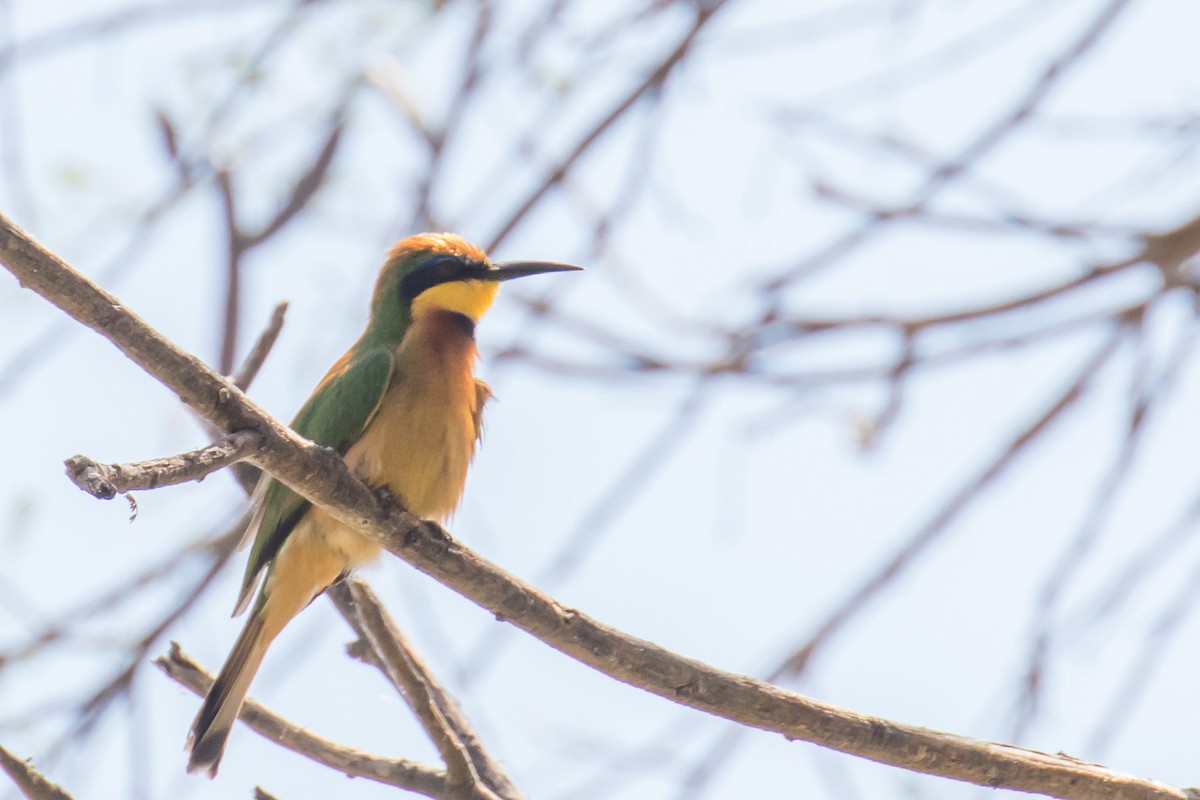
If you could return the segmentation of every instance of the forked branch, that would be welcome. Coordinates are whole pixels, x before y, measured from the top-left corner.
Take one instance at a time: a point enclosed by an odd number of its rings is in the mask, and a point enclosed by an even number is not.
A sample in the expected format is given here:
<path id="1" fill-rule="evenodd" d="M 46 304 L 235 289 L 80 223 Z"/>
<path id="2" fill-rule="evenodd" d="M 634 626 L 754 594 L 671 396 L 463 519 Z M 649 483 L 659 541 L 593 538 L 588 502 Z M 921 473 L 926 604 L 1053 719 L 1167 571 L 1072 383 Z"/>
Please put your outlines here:
<path id="1" fill-rule="evenodd" d="M 377 667 L 402 695 L 439 751 L 445 763 L 448 785 L 464 797 L 484 796 L 501 800 L 517 800 L 521 796 L 497 762 L 484 749 L 458 704 L 440 684 L 393 622 L 384 607 L 365 583 L 352 579 L 336 585 L 328 594 L 366 647 L 364 658 Z"/>

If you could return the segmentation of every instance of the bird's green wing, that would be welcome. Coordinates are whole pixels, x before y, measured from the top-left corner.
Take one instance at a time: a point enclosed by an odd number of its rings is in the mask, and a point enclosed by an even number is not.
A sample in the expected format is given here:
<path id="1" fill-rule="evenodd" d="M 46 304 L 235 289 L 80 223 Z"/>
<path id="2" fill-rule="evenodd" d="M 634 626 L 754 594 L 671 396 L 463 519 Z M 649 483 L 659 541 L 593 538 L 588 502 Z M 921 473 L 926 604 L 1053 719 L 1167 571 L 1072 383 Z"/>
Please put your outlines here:
<path id="1" fill-rule="evenodd" d="M 294 419 L 291 426 L 296 432 L 318 444 L 331 448 L 344 455 L 366 428 L 378 409 L 395 372 L 395 359 L 388 348 L 382 347 L 360 352 L 352 350 L 332 368 Z M 265 474 L 255 494 L 258 505 L 248 529 L 255 535 L 235 613 L 245 609 L 262 573 L 278 552 L 286 538 L 307 511 L 310 503 L 278 481 Z"/>

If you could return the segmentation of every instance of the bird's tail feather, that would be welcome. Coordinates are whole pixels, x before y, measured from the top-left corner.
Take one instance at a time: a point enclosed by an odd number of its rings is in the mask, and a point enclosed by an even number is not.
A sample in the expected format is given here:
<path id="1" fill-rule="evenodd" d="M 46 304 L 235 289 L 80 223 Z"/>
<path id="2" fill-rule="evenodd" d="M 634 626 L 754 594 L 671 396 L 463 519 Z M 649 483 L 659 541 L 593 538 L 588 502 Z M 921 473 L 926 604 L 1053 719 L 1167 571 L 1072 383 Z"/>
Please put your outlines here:
<path id="1" fill-rule="evenodd" d="M 206 772 L 210 778 L 215 777 L 226 743 L 248 691 L 251 682 L 276 631 L 265 631 L 266 607 L 261 606 L 252 613 L 203 703 L 193 723 L 188 741 L 189 752 L 188 773 Z"/>
<path id="2" fill-rule="evenodd" d="M 189 743 L 190 753 L 188 771 L 194 773 L 204 771 L 211 777 L 215 776 L 232 727 L 237 718 L 251 682 L 267 649 L 289 620 L 329 586 L 347 567 L 347 557 L 341 548 L 330 545 L 327 533 L 316 534 L 306 527 L 298 526 L 284 543 L 274 561 L 246 624 L 193 722 Z"/>

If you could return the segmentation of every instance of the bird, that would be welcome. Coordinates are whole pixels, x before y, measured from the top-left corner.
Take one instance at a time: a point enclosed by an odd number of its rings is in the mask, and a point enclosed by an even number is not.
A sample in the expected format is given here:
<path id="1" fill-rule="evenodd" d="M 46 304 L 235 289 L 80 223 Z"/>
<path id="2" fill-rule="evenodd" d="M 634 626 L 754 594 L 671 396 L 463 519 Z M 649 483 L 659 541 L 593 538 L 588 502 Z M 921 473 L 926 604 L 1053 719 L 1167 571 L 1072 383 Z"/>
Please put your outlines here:
<path id="1" fill-rule="evenodd" d="M 475 374 L 477 323 L 495 300 L 500 282 L 538 274 L 579 270 L 576 266 L 554 262 L 491 262 L 484 251 L 452 233 L 426 233 L 404 239 L 394 245 L 378 273 L 365 331 L 325 375 L 291 423 L 295 432 L 342 455 L 352 471 L 370 486 L 390 492 L 407 511 L 421 518 L 445 521 L 457 508 L 482 427 L 482 411 L 492 392 Z M 251 609 L 243 628 L 193 721 L 188 741 L 188 771 L 215 777 L 234 723 L 266 650 L 287 623 L 327 588 L 379 554 L 381 546 L 315 506 L 266 473 L 253 491 L 253 509 L 242 544 L 253 541 L 233 616 Z"/>

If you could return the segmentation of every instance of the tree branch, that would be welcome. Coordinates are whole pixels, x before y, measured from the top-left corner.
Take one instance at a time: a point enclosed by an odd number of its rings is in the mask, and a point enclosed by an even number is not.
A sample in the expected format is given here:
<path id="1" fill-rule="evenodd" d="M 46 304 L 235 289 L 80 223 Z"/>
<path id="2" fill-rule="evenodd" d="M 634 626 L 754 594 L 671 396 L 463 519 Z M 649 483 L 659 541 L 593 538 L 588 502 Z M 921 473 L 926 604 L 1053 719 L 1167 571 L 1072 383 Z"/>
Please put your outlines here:
<path id="1" fill-rule="evenodd" d="M 383 505 L 375 493 L 356 479 L 338 455 L 304 440 L 256 407 L 240 390 L 127 311 L 116 300 L 38 245 L 0 214 L 0 259 L 22 282 L 82 322 L 98 331 L 210 421 L 227 431 L 254 429 L 264 437 L 264 447 L 251 459 L 306 498 L 445 585 L 566 654 L 614 678 L 677 703 L 746 725 L 902 768 L 996 788 L 1006 788 L 1064 798 L 1094 798 L 1199 800 L 1199 792 L 1114 772 L 1104 767 L 1066 757 L 929 730 L 856 713 L 798 695 L 749 677 L 720 670 L 613 629 L 563 605 L 457 543 L 441 527 Z"/>
<path id="2" fill-rule="evenodd" d="M 276 715 L 252 700 L 247 699 L 241 710 L 240 717 L 256 733 L 297 753 L 349 775 L 356 776 L 437 798 L 450 798 L 444 772 L 403 759 L 382 759 L 323 739 Z M 199 696 L 204 696 L 214 680 L 183 652 L 177 643 L 172 642 L 168 654 L 155 659 L 155 664 L 171 678 Z"/>
<path id="3" fill-rule="evenodd" d="M 246 391 L 253 382 L 278 338 L 282 328 L 288 307 L 288 302 L 280 302 L 274 309 L 267 326 L 263 331 L 238 371 L 232 378 L 234 384 L 242 391 Z"/>
<path id="4" fill-rule="evenodd" d="M 495 250 L 531 212 L 554 187 L 561 183 L 573 166 L 601 136 L 623 117 L 640 99 L 663 85 L 672 72 L 691 50 L 700 33 L 727 0 L 716 0 L 710 3 L 697 5 L 692 25 L 666 57 L 641 82 L 601 119 L 577 142 L 574 148 L 557 159 L 553 169 L 506 219 L 484 247 L 486 253 Z"/>
<path id="5" fill-rule="evenodd" d="M 6 772 L 16 785 L 19 791 L 29 800 L 72 800 L 71 796 L 55 784 L 51 782 L 35 769 L 30 762 L 18 758 L 0 746 L 0 768 Z"/>
<path id="6" fill-rule="evenodd" d="M 447 783 L 467 797 L 486 797 L 515 800 L 521 796 L 498 764 L 484 749 L 458 704 L 440 684 L 421 660 L 367 584 L 353 579 L 338 584 L 328 592 L 336 607 L 369 649 L 366 658 L 377 667 L 401 694 L 410 706 L 441 754 L 447 769 Z"/>
<path id="7" fill-rule="evenodd" d="M 1163 273 L 1168 286 L 1181 282 L 1180 271 L 1183 264 L 1200 252 L 1200 214 L 1172 230 L 1164 233 L 1148 235 L 1144 237 L 1144 246 L 1140 254 L 1141 258 L 1156 265 Z"/>
<path id="8" fill-rule="evenodd" d="M 213 472 L 247 458 L 259 449 L 262 439 L 255 431 L 242 430 L 227 434 L 205 447 L 168 457 L 127 464 L 108 464 L 97 462 L 86 456 L 77 455 L 65 460 L 66 472 L 71 481 L 82 490 L 100 499 L 111 499 L 117 495 L 137 490 L 145 490 L 192 481 L 200 481 Z"/>
<path id="9" fill-rule="evenodd" d="M 288 302 L 280 302 L 274 309 L 267 326 L 259 337 L 236 374 L 232 376 L 233 383 L 243 392 L 247 392 L 274 346 L 282 329 L 288 307 Z M 247 495 L 252 494 L 261 476 L 261 471 L 249 463 L 237 462 L 232 465 L 232 473 Z M 212 430 L 214 435 L 219 432 L 206 419 L 200 418 L 206 427 Z"/>

